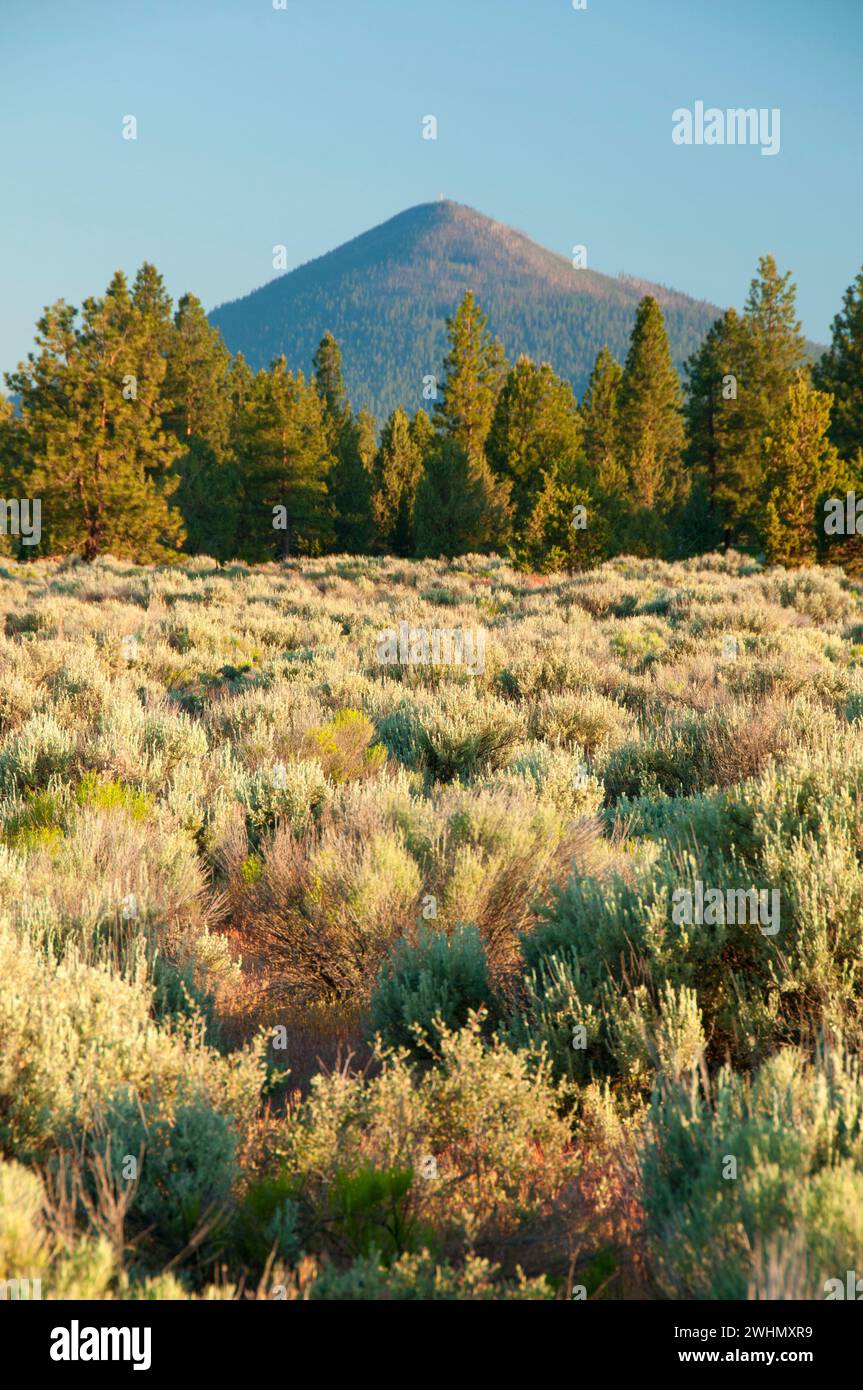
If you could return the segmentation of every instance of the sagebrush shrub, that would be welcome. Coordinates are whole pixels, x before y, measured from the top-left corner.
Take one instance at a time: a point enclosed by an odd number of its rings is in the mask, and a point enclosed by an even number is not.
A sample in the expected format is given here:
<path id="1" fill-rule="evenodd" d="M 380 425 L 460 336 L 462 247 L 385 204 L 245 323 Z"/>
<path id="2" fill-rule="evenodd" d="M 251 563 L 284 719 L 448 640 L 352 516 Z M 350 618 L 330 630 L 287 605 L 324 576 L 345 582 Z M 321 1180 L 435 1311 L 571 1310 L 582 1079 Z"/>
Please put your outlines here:
<path id="1" fill-rule="evenodd" d="M 154 1098 L 168 1113 L 178 1094 L 198 1094 L 240 1127 L 249 1124 L 258 1106 L 264 1075 L 261 1042 L 225 1058 L 203 1044 L 199 1025 L 180 1031 L 159 1030 L 151 1017 L 152 987 L 146 983 L 142 959 L 136 978 L 119 978 L 108 964 L 89 964 L 70 947 L 57 960 L 0 922 L 0 1141 L 5 1151 L 23 1158 L 45 1152 L 73 1124 L 86 1127 L 120 1087 L 132 1088 L 145 1100 Z"/>
<path id="2" fill-rule="evenodd" d="M 137 1184 L 129 1215 L 144 1227 L 155 1226 L 156 1238 L 172 1249 L 184 1247 L 202 1223 L 208 1226 L 208 1249 L 212 1249 L 213 1242 L 228 1219 L 228 1204 L 237 1175 L 236 1159 L 237 1137 L 228 1119 L 200 1099 L 181 1100 L 168 1116 L 143 1105 L 139 1097 L 120 1090 L 107 1104 L 91 1143 L 100 1146 L 103 1129 L 110 1134 L 110 1160 L 116 1181 L 125 1179 L 124 1166 L 130 1158 L 137 1164 Z"/>
<path id="3" fill-rule="evenodd" d="M 723 1068 L 707 1093 L 696 1071 L 663 1087 L 653 1108 L 644 1159 L 644 1198 L 656 1276 L 671 1297 L 743 1299 L 760 1276 L 772 1245 L 796 1250 L 784 1277 L 808 1298 L 825 1298 L 825 1282 L 854 1268 L 863 1244 L 863 1096 L 859 1060 L 847 1056 L 840 1046 L 822 1049 L 813 1063 L 792 1050 L 779 1051 L 750 1078 Z"/>
<path id="4" fill-rule="evenodd" d="M 444 931 L 422 925 L 418 928 L 416 944 L 401 940 L 381 968 L 369 1010 L 370 1027 L 388 1047 L 405 1049 L 414 1056 L 427 1058 L 434 1055 L 440 1040 L 441 1024 L 450 1029 L 464 1027 L 471 1012 L 484 1009 L 490 1017 L 493 1010 L 493 998 L 487 958 L 477 929 L 471 924 L 459 926 L 448 936 Z"/>
<path id="5" fill-rule="evenodd" d="M 77 741 L 73 732 L 62 726 L 52 715 L 37 713 L 30 716 L 17 731 L 8 736 L 0 749 L 0 782 L 3 786 L 20 790 L 37 790 L 46 788 L 51 778 L 71 773 L 76 754 Z"/>

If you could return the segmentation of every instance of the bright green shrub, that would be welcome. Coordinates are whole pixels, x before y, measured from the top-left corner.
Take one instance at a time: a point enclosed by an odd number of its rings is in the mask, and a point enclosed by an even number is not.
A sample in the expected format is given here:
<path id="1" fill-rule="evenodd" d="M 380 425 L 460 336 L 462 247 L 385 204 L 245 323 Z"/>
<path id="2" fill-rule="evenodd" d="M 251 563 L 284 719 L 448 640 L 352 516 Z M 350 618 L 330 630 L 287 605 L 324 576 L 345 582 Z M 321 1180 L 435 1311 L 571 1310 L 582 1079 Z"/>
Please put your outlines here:
<path id="1" fill-rule="evenodd" d="M 301 1209 L 297 1196 L 300 1185 L 294 1176 L 283 1173 L 256 1178 L 249 1184 L 235 1217 L 230 1237 L 232 1249 L 236 1250 L 242 1260 L 261 1271 L 271 1256 L 288 1265 L 296 1263 L 301 1253 L 300 1221 Z"/>
<path id="2" fill-rule="evenodd" d="M 411 1168 L 377 1169 L 368 1165 L 352 1172 L 336 1171 L 328 1191 L 329 1219 L 332 1232 L 337 1240 L 343 1241 L 352 1257 L 377 1254 L 385 1264 L 415 1248 L 417 1237 L 417 1224 L 411 1201 L 414 1174 Z"/>
<path id="3" fill-rule="evenodd" d="M 109 810 L 120 809 L 136 820 L 145 820 L 152 810 L 154 798 L 115 779 L 100 779 L 95 773 L 87 772 L 83 777 L 75 794 L 75 800 L 79 805 L 93 807 L 99 810 Z"/>
<path id="4" fill-rule="evenodd" d="M 307 755 L 316 758 L 332 781 L 340 783 L 376 773 L 386 761 L 386 749 L 380 744 L 373 742 L 375 728 L 365 714 L 352 708 L 340 711 L 322 728 L 310 731 L 306 737 Z"/>
<path id="5" fill-rule="evenodd" d="M 67 828 L 67 812 L 63 799 L 57 792 L 27 790 L 22 801 L 15 804 L 9 815 L 3 818 L 2 839 L 9 848 L 23 852 L 56 847 Z"/>

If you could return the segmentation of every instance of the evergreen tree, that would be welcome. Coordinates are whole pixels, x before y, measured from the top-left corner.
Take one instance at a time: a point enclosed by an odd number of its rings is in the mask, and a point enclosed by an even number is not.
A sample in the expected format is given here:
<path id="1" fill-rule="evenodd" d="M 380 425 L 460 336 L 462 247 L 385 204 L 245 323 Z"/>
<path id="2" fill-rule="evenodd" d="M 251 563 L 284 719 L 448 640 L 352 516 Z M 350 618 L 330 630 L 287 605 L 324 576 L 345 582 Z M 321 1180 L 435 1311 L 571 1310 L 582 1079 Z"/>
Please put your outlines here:
<path id="1" fill-rule="evenodd" d="M 372 507 L 372 473 L 375 451 L 375 426 L 373 418 L 364 410 L 354 419 L 347 397 L 343 379 L 341 350 L 333 334 L 327 331 L 314 354 L 314 384 L 323 406 L 327 444 L 334 461 L 329 480 L 336 549 L 353 553 L 366 553 L 373 544 L 375 529 Z"/>
<path id="2" fill-rule="evenodd" d="M 343 380 L 341 352 L 339 345 L 333 334 L 327 331 L 322 339 L 314 355 L 313 361 L 314 371 L 313 378 L 316 389 L 324 405 L 326 426 L 330 451 L 335 453 L 343 429 L 350 412 Z"/>
<path id="3" fill-rule="evenodd" d="M 333 511 L 336 549 L 349 553 L 367 553 L 372 547 L 375 535 L 375 524 L 372 504 L 373 470 L 375 451 L 375 421 L 364 409 L 356 416 L 346 413 L 334 446 L 334 462 L 329 481 L 329 488 Z M 328 440 L 331 436 L 325 408 L 325 428 Z"/>
<path id="4" fill-rule="evenodd" d="M 199 299 L 188 293 L 179 302 L 169 343 L 167 358 L 166 392 L 170 403 L 164 422 L 182 445 L 184 451 L 176 466 L 181 480 L 176 496 L 187 531 L 186 549 L 192 553 L 206 553 L 224 561 L 235 553 L 239 515 L 239 474 L 230 449 L 231 417 L 230 371 L 232 359 L 217 330 L 211 327 Z"/>
<path id="5" fill-rule="evenodd" d="M 229 420 L 229 446 L 232 450 L 236 443 L 239 422 L 242 418 L 247 404 L 250 400 L 255 387 L 255 375 L 242 353 L 237 353 L 229 364 L 227 385 L 230 405 Z"/>
<path id="6" fill-rule="evenodd" d="M 568 477 L 574 476 L 581 445 L 581 425 L 577 404 L 570 385 L 559 379 L 548 364 L 537 365 L 523 355 L 508 374 L 501 390 L 486 443 L 486 455 L 494 476 L 510 481 L 515 533 L 520 536 L 532 514 L 538 497 L 546 485 L 546 477 L 561 473 Z"/>
<path id="7" fill-rule="evenodd" d="M 797 566 L 816 562 L 824 531 L 820 503 L 840 476 L 838 454 L 828 438 L 831 398 L 809 385 L 802 372 L 798 374 L 764 444 L 765 477 L 767 500 L 761 527 L 767 563 Z"/>
<path id="8" fill-rule="evenodd" d="M 721 541 L 730 545 L 735 525 L 735 488 L 744 433 L 739 392 L 739 377 L 746 361 L 746 338 L 743 324 L 732 307 L 714 323 L 701 346 L 685 365 L 686 385 L 685 415 L 687 439 L 685 461 L 699 507 L 697 518 L 689 518 L 692 528 L 701 532 L 699 549 L 710 549 Z"/>
<path id="9" fill-rule="evenodd" d="M 624 369 L 605 345 L 597 356 L 581 405 L 581 418 L 583 434 L 582 452 L 583 468 L 578 475 L 592 497 L 590 516 L 592 556 L 596 556 L 596 546 L 604 546 L 603 556 L 607 556 L 620 546 L 625 530 L 625 518 L 631 508 L 627 472 L 623 460 L 618 424 L 620 392 Z M 583 537 L 577 537 L 583 552 Z"/>
<path id="10" fill-rule="evenodd" d="M 760 258 L 757 275 L 751 284 L 744 311 L 741 366 L 738 384 L 738 398 L 733 427 L 735 434 L 732 463 L 722 475 L 718 489 L 726 529 L 734 543 L 750 543 L 758 538 L 764 487 L 764 443 L 773 421 L 786 403 L 788 392 L 806 361 L 805 342 L 796 316 L 795 301 L 796 291 L 789 272 L 780 276 L 772 255 Z"/>
<path id="11" fill-rule="evenodd" d="M 20 462 L 19 454 L 20 446 L 17 436 L 20 432 L 17 426 L 12 402 L 0 392 L 0 484 L 4 496 L 11 495 L 14 485 L 10 486 L 17 474 L 17 466 Z"/>
<path id="12" fill-rule="evenodd" d="M 164 423 L 181 441 L 196 438 L 207 444 L 216 456 L 223 457 L 228 449 L 230 411 L 229 376 L 231 357 L 218 331 L 210 325 L 201 302 L 193 294 L 186 294 L 179 301 L 168 346 L 168 365 L 165 384 L 170 403 Z"/>
<path id="13" fill-rule="evenodd" d="M 442 437 L 428 457 L 418 486 L 414 508 L 414 529 L 417 557 L 453 556 L 470 552 L 482 553 L 506 545 L 511 531 L 511 518 L 508 496 L 509 483 L 494 480 L 483 457 L 473 462 L 465 447 L 455 439 Z"/>
<path id="14" fill-rule="evenodd" d="M 179 481 L 170 471 L 180 451 L 175 439 L 161 428 L 166 360 L 158 345 L 154 313 L 135 306 L 124 276 L 117 272 L 104 298 L 84 301 L 79 322 L 76 310 L 62 301 L 47 310 L 37 324 L 36 351 L 6 380 L 19 395 L 27 439 L 25 465 L 29 495 L 42 498 L 43 550 L 65 553 L 80 549 L 88 561 L 105 552 L 142 562 L 172 558 L 184 535 L 180 512 L 169 503 Z"/>
<path id="15" fill-rule="evenodd" d="M 420 407 L 416 412 L 410 422 L 410 436 L 419 453 L 420 459 L 423 463 L 434 446 L 436 439 L 434 427 L 426 411 Z"/>
<path id="16" fill-rule="evenodd" d="M 270 371 L 260 371 L 249 388 L 244 384 L 244 399 L 238 415 L 236 448 L 243 495 L 239 555 L 252 562 L 298 554 L 312 555 L 322 553 L 334 540 L 331 508 L 326 481 L 334 463 L 328 449 L 324 407 L 314 386 L 306 383 L 302 374 L 292 376 L 283 356 L 275 361 Z"/>
<path id="17" fill-rule="evenodd" d="M 155 266 L 144 261 L 136 274 L 132 289 L 132 302 L 140 317 L 143 329 L 152 337 L 156 351 L 164 354 L 170 351 L 172 303 L 162 276 Z"/>
<path id="18" fill-rule="evenodd" d="M 788 390 L 806 361 L 806 345 L 796 313 L 796 287 L 792 281 L 790 271 L 780 277 L 773 256 L 769 254 L 759 259 L 758 273 L 751 283 L 744 311 L 747 327 L 755 348 L 757 379 L 754 384 L 759 394 L 765 397 L 769 420 L 774 418 L 773 403 L 778 400 L 782 409 Z"/>
<path id="19" fill-rule="evenodd" d="M 831 345 L 813 369 L 813 377 L 817 387 L 834 395 L 830 435 L 841 457 L 851 461 L 863 447 L 863 268 L 845 294 L 842 311 L 833 319 Z"/>
<path id="20" fill-rule="evenodd" d="M 417 489 L 423 468 L 423 456 L 407 413 L 400 407 L 392 414 L 384 427 L 374 469 L 373 509 L 376 523 L 378 547 L 384 552 L 404 557 L 412 555 L 414 550 L 413 513 Z"/>
<path id="21" fill-rule="evenodd" d="M 447 318 L 447 330 L 450 347 L 444 361 L 445 381 L 441 397 L 434 405 L 434 421 L 439 433 L 462 445 L 473 463 L 478 463 L 481 458 L 506 370 L 506 362 L 501 345 L 488 331 L 486 318 L 476 303 L 472 291 L 467 291 L 454 317 Z"/>
<path id="22" fill-rule="evenodd" d="M 584 570 L 599 564 L 606 556 L 609 543 L 607 520 L 590 491 L 569 480 L 556 468 L 551 468 L 546 473 L 525 530 L 523 542 L 519 549 L 519 558 L 524 567 L 540 573 L 550 573 L 562 570 L 571 572 Z"/>
<path id="23" fill-rule="evenodd" d="M 816 524 L 819 563 L 842 566 L 848 573 L 858 577 L 863 571 L 863 448 L 851 460 L 837 458 L 835 475 L 818 499 L 816 510 Z"/>
<path id="24" fill-rule="evenodd" d="M 667 517 L 672 507 L 686 500 L 682 461 L 684 434 L 680 383 L 672 362 L 662 312 L 655 298 L 647 295 L 639 305 L 620 388 L 617 423 L 621 459 L 626 470 L 631 509 L 619 537 L 614 537 L 619 549 L 645 554 L 661 552 L 667 545 Z"/>
<path id="25" fill-rule="evenodd" d="M 620 456 L 620 443 L 618 437 L 618 409 L 623 370 L 607 347 L 603 347 L 597 357 L 581 406 L 584 458 L 600 492 L 606 498 L 624 498 L 628 476 Z"/>

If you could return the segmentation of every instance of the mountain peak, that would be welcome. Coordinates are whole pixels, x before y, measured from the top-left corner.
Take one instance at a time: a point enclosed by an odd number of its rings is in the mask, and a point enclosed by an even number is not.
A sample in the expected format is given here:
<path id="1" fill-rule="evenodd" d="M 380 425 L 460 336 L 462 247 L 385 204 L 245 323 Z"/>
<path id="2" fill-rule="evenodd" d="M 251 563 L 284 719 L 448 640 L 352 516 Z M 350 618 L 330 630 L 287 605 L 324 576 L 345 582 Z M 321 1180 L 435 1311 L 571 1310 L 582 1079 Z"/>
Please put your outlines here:
<path id="1" fill-rule="evenodd" d="M 308 371 L 317 344 L 328 329 L 342 346 L 345 381 L 354 406 L 368 406 L 380 420 L 400 403 L 411 411 L 430 403 L 423 393 L 425 379 L 439 375 L 446 346 L 445 322 L 468 289 L 472 289 L 512 362 L 523 352 L 550 364 L 582 394 L 598 351 L 606 344 L 623 360 L 639 300 L 647 293 L 655 294 L 665 313 L 673 355 L 678 366 L 696 348 L 720 310 L 663 286 L 576 268 L 566 256 L 540 246 L 523 233 L 455 200 L 441 198 L 409 208 L 327 253 L 274 280 L 241 299 L 218 307 L 209 315 L 233 352 L 241 350 L 253 367 L 262 367 L 283 352 L 291 368 Z"/>

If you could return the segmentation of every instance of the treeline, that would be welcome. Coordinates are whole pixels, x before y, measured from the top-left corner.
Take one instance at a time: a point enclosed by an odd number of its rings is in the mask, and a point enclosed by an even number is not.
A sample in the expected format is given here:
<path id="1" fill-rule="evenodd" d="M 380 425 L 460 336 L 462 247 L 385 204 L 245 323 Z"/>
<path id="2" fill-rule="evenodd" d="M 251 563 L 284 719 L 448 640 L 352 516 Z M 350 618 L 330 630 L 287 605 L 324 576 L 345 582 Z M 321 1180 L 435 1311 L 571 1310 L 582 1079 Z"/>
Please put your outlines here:
<path id="1" fill-rule="evenodd" d="M 449 348 L 427 411 L 394 410 L 379 433 L 369 413 L 353 411 L 345 393 L 339 345 L 328 332 L 318 346 L 310 378 L 290 372 L 283 357 L 258 373 L 228 351 L 193 294 L 174 307 L 154 266 L 143 264 L 131 287 L 119 272 L 103 297 L 85 300 L 80 313 L 60 300 L 39 319 L 34 352 L 6 380 L 21 408 L 0 399 L 0 478 L 4 497 L 41 498 L 42 530 L 38 546 L 0 535 L 0 545 L 21 557 L 79 552 L 89 560 L 104 552 L 146 563 L 198 553 L 253 562 L 332 551 L 423 557 L 497 550 L 532 570 L 581 569 L 620 553 L 676 558 L 730 544 L 789 566 L 818 560 L 857 563 L 859 538 L 824 530 L 825 499 L 863 490 L 863 270 L 847 292 L 825 356 L 810 370 L 790 279 L 768 255 L 761 260 L 742 315 L 728 309 L 686 365 L 683 385 L 674 369 L 662 311 L 652 296 L 641 300 L 624 364 L 602 349 L 582 401 L 551 367 L 522 356 L 511 366 L 470 292 L 447 323 Z"/>

